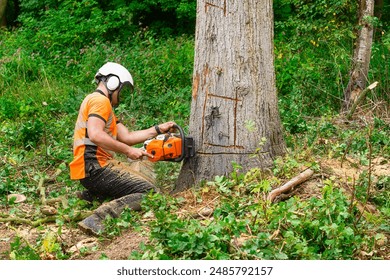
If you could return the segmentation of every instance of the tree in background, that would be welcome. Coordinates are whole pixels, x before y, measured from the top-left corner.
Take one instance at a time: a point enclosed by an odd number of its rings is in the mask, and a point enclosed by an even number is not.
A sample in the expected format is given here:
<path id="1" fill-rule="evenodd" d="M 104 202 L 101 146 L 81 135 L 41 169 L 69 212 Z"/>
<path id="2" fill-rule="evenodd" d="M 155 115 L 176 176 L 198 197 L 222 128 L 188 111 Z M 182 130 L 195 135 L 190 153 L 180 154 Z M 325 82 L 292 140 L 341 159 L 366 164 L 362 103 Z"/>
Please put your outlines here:
<path id="1" fill-rule="evenodd" d="M 5 12 L 7 5 L 7 0 L 0 0 L 0 27 L 5 27 L 6 25 L 6 19 Z"/>
<path id="2" fill-rule="evenodd" d="M 281 155 L 285 152 L 285 145 L 279 116 L 275 83 L 273 41 L 273 12 L 271 0 L 259 1 L 255 0 L 211 1 L 197 0 L 197 20 L 195 46 L 195 57 L 190 124 L 190 134 L 194 136 L 197 155 L 184 163 L 177 184 L 177 190 L 193 185 L 202 180 L 212 179 L 217 175 L 225 175 L 232 171 L 234 162 L 240 166 L 245 171 L 255 167 L 266 168 L 271 166 L 276 156 Z"/>
<path id="3" fill-rule="evenodd" d="M 354 51 L 352 68 L 350 74 L 350 79 L 344 93 L 344 100 L 343 109 L 348 110 L 351 105 L 365 88 L 368 80 L 368 74 L 371 56 L 371 50 L 373 41 L 374 19 L 374 8 L 375 0 L 360 0 L 359 13 L 359 25 L 358 34 Z"/>
<path id="4" fill-rule="evenodd" d="M 193 34 L 195 28 L 196 6 L 196 0 L 145 0 L 141 1 L 137 0 L 127 0 L 129 9 L 132 14 L 132 20 L 133 24 L 142 28 L 152 30 L 160 35 L 172 35 L 185 33 L 188 34 Z"/>

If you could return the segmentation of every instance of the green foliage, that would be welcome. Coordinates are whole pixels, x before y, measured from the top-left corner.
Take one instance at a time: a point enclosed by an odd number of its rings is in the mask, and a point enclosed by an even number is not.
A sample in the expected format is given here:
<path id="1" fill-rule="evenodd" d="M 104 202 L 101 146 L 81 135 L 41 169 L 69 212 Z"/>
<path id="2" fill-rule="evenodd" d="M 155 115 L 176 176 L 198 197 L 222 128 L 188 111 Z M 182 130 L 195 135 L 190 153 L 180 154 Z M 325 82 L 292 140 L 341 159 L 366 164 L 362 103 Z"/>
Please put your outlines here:
<path id="1" fill-rule="evenodd" d="M 132 210 L 127 208 L 124 209 L 124 210 L 118 218 L 114 218 L 108 215 L 104 221 L 104 230 L 103 234 L 105 237 L 109 237 L 111 238 L 117 236 L 118 236 L 125 230 L 130 228 L 135 227 L 139 224 L 140 215 Z"/>
<path id="2" fill-rule="evenodd" d="M 291 150 L 291 154 L 287 159 L 276 159 L 274 172 L 280 176 L 284 173 L 283 168 L 294 172 L 293 167 L 297 165 L 297 162 L 308 161 L 307 165 L 311 165 L 311 155 L 324 156 L 331 158 L 340 158 L 351 157 L 357 160 L 360 164 L 367 165 L 370 151 L 372 157 L 382 157 L 386 158 L 390 157 L 389 140 L 387 136 L 390 132 L 388 124 L 380 119 L 374 118 L 373 123 L 367 126 L 354 123 L 350 126 L 346 126 L 336 123 L 332 117 L 324 116 L 320 118 L 315 118 L 311 121 L 306 122 L 307 127 L 309 128 L 307 132 L 303 133 L 296 133 L 297 139 L 287 132 L 286 137 L 287 143 Z M 297 155 L 293 150 L 301 151 L 305 152 Z M 368 150 L 371 145 L 371 151 Z"/>
<path id="3" fill-rule="evenodd" d="M 60 239 L 59 234 L 49 230 L 44 234 L 39 236 L 35 245 L 31 244 L 23 238 L 16 236 L 10 244 L 11 249 L 9 253 L 9 258 L 13 260 L 30 260 L 53 259 L 67 259 L 70 257 L 63 252 L 62 244 Z"/>
<path id="4" fill-rule="evenodd" d="M 129 3 L 129 8 L 133 16 L 133 23 L 137 23 L 144 28 L 150 29 L 163 36 L 175 34 L 193 34 L 195 29 L 196 7 L 196 0 L 178 0 L 174 1 L 170 0 L 147 0 L 140 2 L 141 1 L 130 0 Z"/>
<path id="5" fill-rule="evenodd" d="M 321 158 L 354 159 L 357 165 L 367 168 L 370 158 L 381 157 L 386 161 L 390 157 L 389 128 L 386 118 L 375 117 L 372 124 L 353 122 L 348 125 L 334 122 L 340 106 L 343 90 L 347 83 L 357 23 L 357 1 L 327 1 L 275 0 L 274 4 L 275 18 L 275 61 L 279 106 L 290 152 L 288 157 L 276 158 L 272 174 L 255 168 L 246 173 L 235 162 L 233 172 L 206 182 L 204 191 L 214 191 L 219 198 L 211 218 L 202 220 L 179 214 L 184 201 L 160 194 L 153 194 L 144 203 L 147 220 L 144 225 L 150 228 L 150 244 L 141 246 L 141 250 L 131 257 L 138 259 L 357 259 L 361 250 L 374 250 L 375 243 L 384 240 L 389 230 L 389 177 L 384 175 L 374 182 L 365 171 L 354 183 L 356 199 L 375 204 L 380 212 L 378 216 L 362 217 L 340 189 L 340 183 L 331 178 L 324 181 L 323 195 L 306 201 L 294 198 L 271 206 L 265 199 L 268 192 L 306 167 L 318 170 Z M 125 96 L 116 113 L 130 129 L 146 128 L 163 121 L 173 120 L 186 128 L 189 120 L 194 49 L 195 0 L 134 1 L 130 0 L 95 0 L 89 1 L 25 0 L 20 2 L 20 13 L 16 30 L 0 30 L 0 204 L 20 215 L 20 210 L 5 197 L 11 193 L 24 193 L 33 207 L 38 198 L 37 184 L 42 176 L 50 176 L 59 167 L 63 172 L 47 191 L 50 198 L 68 194 L 69 208 L 59 207 L 56 223 L 59 228 L 77 226 L 66 221 L 65 215 L 72 217 L 87 206 L 73 196 L 80 187 L 69 179 L 68 164 L 72 157 L 72 139 L 74 123 L 81 100 L 94 89 L 93 76 L 105 61 L 115 61 L 127 66 L 135 79 L 135 93 Z M 380 103 L 389 101 L 388 62 L 390 53 L 387 16 L 384 12 L 381 20 L 370 19 L 377 27 L 368 81 L 379 81 L 379 87 L 367 96 L 367 100 Z M 41 227 L 43 233 L 35 242 L 30 243 L 18 236 L 13 239 L 8 257 L 13 259 L 68 258 L 60 234 Z M 138 228 L 141 218 L 137 213 L 125 211 L 121 217 L 106 220 L 106 237 L 118 236 L 125 230 Z M 158 181 L 163 190 L 170 189 L 181 165 L 160 163 L 157 165 Z M 17 10 L 14 4 L 10 16 L 16 19 Z M 244 124 L 249 131 L 253 129 L 253 124 L 249 121 Z M 257 151 L 261 152 L 263 141 Z M 195 193 L 198 202 L 202 199 Z"/>
<path id="6" fill-rule="evenodd" d="M 134 69 L 135 89 L 135 94 L 125 100 L 129 112 L 148 112 L 136 118 L 145 126 L 151 125 L 162 119 L 177 121 L 179 125 L 184 126 L 186 123 L 182 121 L 189 115 L 189 104 L 191 97 L 191 88 L 193 61 L 193 40 L 186 37 L 179 37 L 175 39 L 159 40 L 141 35 L 138 42 L 134 46 L 132 53 L 126 54 L 127 59 L 130 69 Z"/>
<path id="7" fill-rule="evenodd" d="M 238 234 L 245 229 L 245 223 L 242 221 L 237 222 L 232 215 L 227 213 L 228 208 L 214 215 L 216 220 L 217 219 L 219 223 L 202 224 L 200 221 L 192 219 L 189 220 L 181 219 L 175 214 L 180 204 L 172 198 L 158 194 L 154 194 L 145 201 L 144 206 L 147 211 L 152 212 L 155 218 L 150 224 L 152 230 L 150 236 L 158 243 L 145 247 L 146 251 L 142 256 L 138 253 L 134 253 L 133 257 L 151 259 L 229 259 L 229 253 L 228 251 L 229 247 L 230 236 Z M 228 202 L 225 207 L 230 208 Z M 155 244 L 159 250 L 155 250 Z"/>
<path id="8" fill-rule="evenodd" d="M 51 63 L 56 64 L 77 65 L 77 57 L 82 48 L 89 44 L 93 44 L 96 40 L 116 40 L 113 36 L 118 30 L 123 29 L 128 25 L 128 10 L 124 7 L 118 8 L 114 10 L 105 10 L 100 7 L 97 1 L 78 1 L 69 0 L 65 1 L 47 1 L 50 3 L 42 3 L 38 4 L 33 1 L 24 1 L 22 7 L 25 12 L 20 15 L 19 19 L 24 27 L 20 29 L 21 37 L 30 38 L 37 38 L 29 44 L 34 54 L 45 59 L 51 57 Z M 30 4 L 35 10 L 30 11 Z M 37 14 L 36 9 L 42 9 Z M 38 7 L 42 5 L 46 8 Z"/>
<path id="9" fill-rule="evenodd" d="M 181 204 L 180 200 L 160 194 L 152 194 L 144 201 L 145 215 L 155 217 L 149 223 L 151 244 L 141 246 L 141 252 L 134 252 L 131 257 L 135 259 L 322 259 L 326 260 L 335 259 L 354 259 L 362 248 L 371 248 L 373 241 L 364 233 L 371 229 L 367 224 L 359 220 L 358 212 L 333 180 L 327 180 L 323 189 L 323 194 L 321 198 L 314 197 L 306 201 L 293 198 L 287 201 L 271 205 L 257 196 L 245 192 L 235 196 L 226 196 L 214 210 L 213 219 L 201 220 L 182 217 L 177 214 Z M 234 179 L 222 178 L 216 178 L 214 187 L 218 189 L 225 188 L 228 181 Z M 236 242 L 244 236 L 249 236 L 238 247 Z M 269 191 L 266 188 L 258 191 L 264 194 Z M 246 177 L 253 177 L 253 172 L 249 172 Z"/>
<path id="10" fill-rule="evenodd" d="M 275 66 L 279 96 L 279 106 L 284 126 L 289 133 L 302 133 L 310 129 L 306 124 L 307 120 L 304 116 L 318 116 L 331 114 L 339 111 L 344 90 L 349 80 L 350 63 L 352 56 L 358 21 L 357 16 L 358 2 L 349 0 L 339 1 L 319 1 L 280 0 L 274 1 L 275 21 Z M 388 60 L 390 53 L 381 40 L 386 40 L 387 33 L 383 32 L 378 35 L 373 47 L 369 77 L 369 82 L 379 81 L 381 85 L 371 98 L 375 102 L 383 99 L 388 101 L 389 83 L 385 77 L 388 70 L 383 62 Z M 388 31 L 388 25 L 384 19 L 383 24 L 384 29 Z"/>
<path id="11" fill-rule="evenodd" d="M 26 243 L 23 239 L 18 236 L 10 243 L 11 249 L 9 256 L 10 254 L 10 259 L 15 260 L 40 260 L 40 257 L 38 253 L 32 248 L 31 248 L 30 244 Z"/>
<path id="12" fill-rule="evenodd" d="M 362 246 L 366 245 L 370 241 L 359 234 L 359 233 L 354 227 L 354 216 L 349 209 L 349 204 L 345 197 L 338 189 L 334 189 L 330 186 L 324 187 L 324 195 L 321 199 L 313 198 L 309 201 L 300 201 L 296 199 L 291 199 L 286 202 L 279 203 L 272 208 L 272 215 L 268 216 L 268 225 L 256 237 L 247 242 L 244 246 L 244 251 L 251 257 L 267 259 L 349 259 Z M 284 237 L 282 241 L 278 239 L 272 239 L 270 234 L 275 232 Z"/>

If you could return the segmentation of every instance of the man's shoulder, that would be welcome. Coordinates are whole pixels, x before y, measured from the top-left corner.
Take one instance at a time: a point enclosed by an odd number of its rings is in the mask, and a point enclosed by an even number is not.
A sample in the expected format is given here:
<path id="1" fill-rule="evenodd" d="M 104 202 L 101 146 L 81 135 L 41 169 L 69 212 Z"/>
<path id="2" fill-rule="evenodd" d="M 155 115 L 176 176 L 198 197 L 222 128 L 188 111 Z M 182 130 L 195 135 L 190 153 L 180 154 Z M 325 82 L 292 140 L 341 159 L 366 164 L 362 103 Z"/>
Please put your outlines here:
<path id="1" fill-rule="evenodd" d="M 102 103 L 108 105 L 110 105 L 109 99 L 105 96 L 97 92 L 92 92 L 94 93 L 91 93 L 85 97 L 85 100 L 89 102 L 90 103 Z"/>

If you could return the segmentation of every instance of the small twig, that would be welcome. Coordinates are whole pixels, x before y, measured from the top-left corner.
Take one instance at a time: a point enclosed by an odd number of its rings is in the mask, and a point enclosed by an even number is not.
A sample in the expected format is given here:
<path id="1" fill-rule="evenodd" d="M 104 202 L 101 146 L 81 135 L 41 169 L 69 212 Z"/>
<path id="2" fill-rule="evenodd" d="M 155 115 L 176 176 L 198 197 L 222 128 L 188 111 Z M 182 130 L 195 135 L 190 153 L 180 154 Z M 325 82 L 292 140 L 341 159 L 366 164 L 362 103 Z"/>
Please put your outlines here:
<path id="1" fill-rule="evenodd" d="M 348 140 L 345 150 L 341 159 L 340 167 L 343 167 L 344 160 L 346 159 L 346 156 L 350 147 L 352 143 L 352 140 L 356 138 L 354 137 L 352 137 Z"/>
<path id="2" fill-rule="evenodd" d="M 370 140 L 372 133 L 372 128 L 370 125 L 369 129 L 369 133 L 367 137 L 367 143 L 369 154 L 369 159 L 368 176 L 368 184 L 366 198 L 366 203 L 368 202 L 371 192 L 372 179 L 371 174 L 372 176 L 372 145 L 370 141 Z"/>
<path id="3" fill-rule="evenodd" d="M 43 205 L 46 205 L 46 198 L 44 185 L 45 179 L 42 175 L 39 181 L 38 188 L 41 200 L 41 204 Z"/>
<path id="4" fill-rule="evenodd" d="M 351 193 L 352 193 L 351 198 L 351 200 L 349 208 L 349 212 L 350 214 L 352 213 L 353 205 L 355 200 L 356 190 L 355 177 L 353 177 L 353 183 Z"/>
<path id="5" fill-rule="evenodd" d="M 46 199 L 46 204 L 48 205 L 57 203 L 61 202 L 62 206 L 64 209 L 68 208 L 68 201 L 66 197 L 64 196 L 59 196 L 61 197 Z"/>
<path id="6" fill-rule="evenodd" d="M 367 138 L 367 141 L 366 141 L 368 149 L 368 157 L 369 161 L 368 172 L 368 184 L 366 193 L 366 197 L 363 206 L 363 211 L 361 211 L 359 216 L 356 221 L 356 225 L 358 223 L 361 218 L 363 214 L 365 209 L 369 209 L 367 206 L 368 201 L 371 193 L 371 186 L 372 182 L 371 178 L 372 172 L 372 146 L 370 140 L 372 133 L 372 128 L 373 127 L 369 126 Z"/>
<path id="7" fill-rule="evenodd" d="M 3 217 L 5 218 L 0 218 L 0 222 L 4 223 L 11 222 L 17 224 L 25 224 L 32 225 L 32 221 L 29 219 L 17 217 Z"/>
<path id="8" fill-rule="evenodd" d="M 46 178 L 43 176 L 41 176 L 41 177 L 38 184 L 38 188 L 41 200 L 41 204 L 44 205 L 51 203 L 56 203 L 52 201 L 54 200 L 52 199 L 46 199 L 45 188 L 45 186 L 44 186 L 46 182 L 50 182 L 55 181 L 57 177 L 61 174 L 62 170 L 59 168 L 58 168 L 53 176 Z M 62 198 L 61 201 L 64 207 L 68 205 Z M 60 201 L 55 201 L 58 202 Z"/>

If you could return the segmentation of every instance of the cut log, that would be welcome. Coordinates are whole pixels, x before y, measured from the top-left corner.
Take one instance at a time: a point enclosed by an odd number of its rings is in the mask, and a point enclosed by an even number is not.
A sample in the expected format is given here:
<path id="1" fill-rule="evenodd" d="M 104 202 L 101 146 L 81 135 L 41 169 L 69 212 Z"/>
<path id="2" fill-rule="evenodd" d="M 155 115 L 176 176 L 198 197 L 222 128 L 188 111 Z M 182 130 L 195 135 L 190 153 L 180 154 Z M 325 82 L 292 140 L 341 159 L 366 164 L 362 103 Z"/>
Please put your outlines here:
<path id="1" fill-rule="evenodd" d="M 314 173 L 314 171 L 310 169 L 308 169 L 301 173 L 297 176 L 293 178 L 285 184 L 273 190 L 268 194 L 267 199 L 268 200 L 272 202 L 274 201 L 274 200 L 277 196 L 290 190 L 294 187 L 308 180 Z"/>

